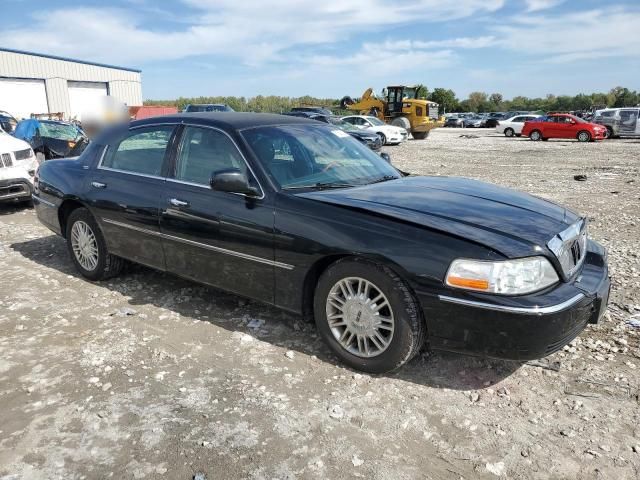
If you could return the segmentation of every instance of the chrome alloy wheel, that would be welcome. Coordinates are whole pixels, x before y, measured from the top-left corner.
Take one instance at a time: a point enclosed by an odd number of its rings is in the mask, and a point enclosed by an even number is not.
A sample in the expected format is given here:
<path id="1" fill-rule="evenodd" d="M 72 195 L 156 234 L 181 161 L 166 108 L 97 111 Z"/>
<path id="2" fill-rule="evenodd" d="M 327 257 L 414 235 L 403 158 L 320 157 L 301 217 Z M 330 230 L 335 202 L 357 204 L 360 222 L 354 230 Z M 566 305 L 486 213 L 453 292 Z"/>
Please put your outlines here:
<path id="1" fill-rule="evenodd" d="M 580 132 L 578 136 L 579 141 L 583 142 L 587 142 L 590 140 L 590 136 L 589 133 L 582 131 L 584 132 Z"/>
<path id="2" fill-rule="evenodd" d="M 343 348 L 353 355 L 367 358 L 374 357 L 384 352 L 389 346 L 393 337 L 395 321 L 393 311 L 387 298 L 377 286 L 367 280 L 357 277 L 348 277 L 340 280 L 331 289 L 326 300 L 326 313 L 329 326 L 334 337 Z"/>
<path id="3" fill-rule="evenodd" d="M 96 237 L 88 224 L 82 221 L 77 221 L 72 225 L 71 232 L 71 243 L 74 254 L 77 260 L 84 269 L 88 271 L 92 271 L 97 267 L 98 261 L 98 247 Z"/>

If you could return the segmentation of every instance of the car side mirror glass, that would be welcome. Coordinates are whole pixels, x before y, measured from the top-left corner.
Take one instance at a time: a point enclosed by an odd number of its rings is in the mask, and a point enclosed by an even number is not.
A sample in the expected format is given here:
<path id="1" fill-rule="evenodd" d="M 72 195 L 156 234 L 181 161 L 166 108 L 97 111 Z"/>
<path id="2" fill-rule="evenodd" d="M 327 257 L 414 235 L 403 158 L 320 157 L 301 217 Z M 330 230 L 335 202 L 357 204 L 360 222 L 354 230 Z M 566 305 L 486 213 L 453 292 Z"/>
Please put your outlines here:
<path id="1" fill-rule="evenodd" d="M 213 190 L 225 192 L 242 194 L 253 197 L 254 196 L 258 196 L 258 190 L 255 188 L 250 186 L 247 176 L 238 169 L 226 169 L 228 170 L 215 171 L 211 174 L 210 185 Z"/>
<path id="2" fill-rule="evenodd" d="M 380 155 L 386 162 L 391 163 L 391 158 L 389 154 L 385 152 L 381 152 Z"/>

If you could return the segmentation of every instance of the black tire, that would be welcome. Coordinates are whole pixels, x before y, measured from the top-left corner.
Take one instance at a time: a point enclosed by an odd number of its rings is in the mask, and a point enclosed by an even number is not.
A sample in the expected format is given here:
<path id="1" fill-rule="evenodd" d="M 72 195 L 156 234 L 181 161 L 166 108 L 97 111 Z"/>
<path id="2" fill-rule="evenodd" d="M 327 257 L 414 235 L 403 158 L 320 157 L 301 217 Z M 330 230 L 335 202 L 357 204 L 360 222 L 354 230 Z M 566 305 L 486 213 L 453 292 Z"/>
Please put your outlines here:
<path id="1" fill-rule="evenodd" d="M 348 106 L 352 105 L 355 103 L 353 99 L 349 96 L 344 96 L 340 101 L 340 108 L 344 110 L 348 109 Z"/>
<path id="2" fill-rule="evenodd" d="M 543 139 L 541 132 L 538 130 L 532 130 L 534 131 L 530 132 L 529 137 L 532 141 L 538 141 Z"/>
<path id="3" fill-rule="evenodd" d="M 577 137 L 576 137 L 580 143 L 581 142 L 585 143 L 590 142 L 592 138 L 590 133 L 588 131 L 584 130 L 579 132 L 578 131 Z"/>
<path id="4" fill-rule="evenodd" d="M 118 275 L 122 270 L 125 262 L 124 259 L 108 253 L 105 241 L 101 231 L 96 221 L 89 211 L 85 208 L 76 208 L 69 216 L 67 220 L 66 235 L 68 251 L 75 266 L 82 276 L 90 280 L 95 281 L 104 280 Z M 83 266 L 78 259 L 74 251 L 71 238 L 72 236 L 73 225 L 78 222 L 84 222 L 90 229 L 95 238 L 97 246 L 98 258 L 96 266 L 92 269 L 88 269 Z"/>
<path id="5" fill-rule="evenodd" d="M 605 137 L 607 139 L 613 138 L 614 136 L 614 135 L 613 131 L 611 127 L 607 126 L 606 128 L 606 132 Z"/>
<path id="6" fill-rule="evenodd" d="M 379 137 L 380 137 L 381 143 L 383 146 L 386 145 L 387 141 L 386 136 L 382 133 L 378 133 Z"/>
<path id="7" fill-rule="evenodd" d="M 510 127 L 504 130 L 504 135 L 507 137 L 513 137 L 515 134 L 515 132 L 512 127 L 511 129 Z"/>
<path id="8" fill-rule="evenodd" d="M 412 132 L 412 135 L 414 139 L 418 140 L 422 140 L 427 138 L 430 132 L 431 131 L 426 131 L 424 132 Z"/>
<path id="9" fill-rule="evenodd" d="M 426 327 L 419 304 L 404 281 L 393 271 L 385 265 L 358 258 L 350 258 L 337 261 L 322 274 L 317 284 L 314 299 L 314 317 L 320 335 L 342 362 L 355 369 L 371 373 L 383 373 L 396 370 L 414 357 L 425 343 Z M 327 317 L 327 299 L 334 285 L 341 280 L 350 277 L 358 277 L 369 281 L 386 297 L 393 312 L 394 328 L 388 347 L 376 356 L 364 357 L 353 354 L 340 344 L 332 332 Z"/>

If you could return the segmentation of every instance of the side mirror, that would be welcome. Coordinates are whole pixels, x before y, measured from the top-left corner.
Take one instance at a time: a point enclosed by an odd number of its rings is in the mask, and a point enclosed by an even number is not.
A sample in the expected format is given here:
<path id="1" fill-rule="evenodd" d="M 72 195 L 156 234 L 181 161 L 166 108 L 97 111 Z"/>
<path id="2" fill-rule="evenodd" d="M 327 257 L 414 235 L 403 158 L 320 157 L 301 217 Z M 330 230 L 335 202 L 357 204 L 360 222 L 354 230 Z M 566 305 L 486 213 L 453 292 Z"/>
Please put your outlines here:
<path id="1" fill-rule="evenodd" d="M 391 158 L 389 154 L 385 152 L 381 152 L 380 155 L 386 162 L 391 163 Z"/>
<path id="2" fill-rule="evenodd" d="M 228 170 L 213 171 L 210 181 L 210 185 L 213 190 L 231 193 L 243 194 L 251 197 L 258 196 L 258 190 L 255 188 L 250 186 L 246 175 L 238 169 L 226 169 Z"/>

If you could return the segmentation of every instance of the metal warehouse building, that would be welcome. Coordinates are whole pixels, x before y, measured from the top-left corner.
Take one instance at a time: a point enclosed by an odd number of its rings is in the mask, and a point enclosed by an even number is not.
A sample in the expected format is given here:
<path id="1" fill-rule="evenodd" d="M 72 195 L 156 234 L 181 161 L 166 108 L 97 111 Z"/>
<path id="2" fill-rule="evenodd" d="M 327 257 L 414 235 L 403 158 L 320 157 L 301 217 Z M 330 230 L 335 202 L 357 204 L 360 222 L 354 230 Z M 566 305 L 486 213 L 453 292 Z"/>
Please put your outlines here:
<path id="1" fill-rule="evenodd" d="M 97 98 L 107 95 L 114 97 L 129 106 L 142 106 L 141 71 L 132 69 L 54 56 L 8 49 L 0 47 L 0 109 L 8 112 L 17 118 L 28 118 L 31 114 L 62 112 L 67 119 L 80 118 L 82 112 L 95 103 Z"/>

